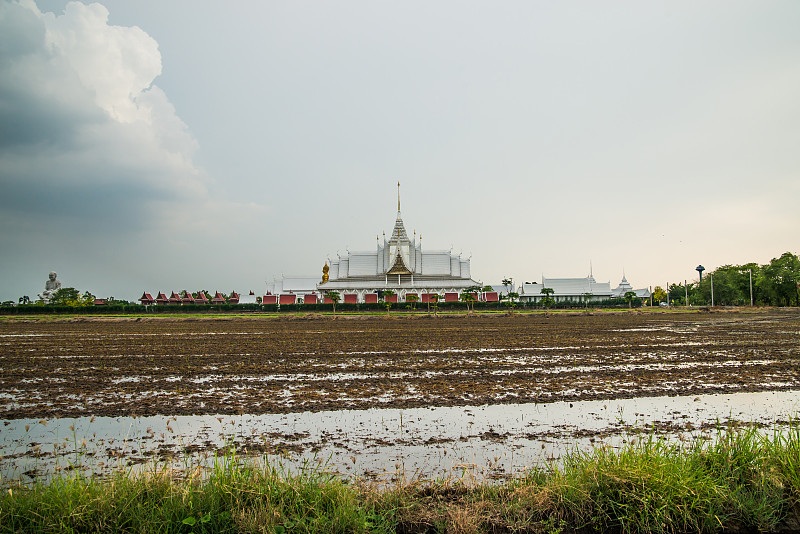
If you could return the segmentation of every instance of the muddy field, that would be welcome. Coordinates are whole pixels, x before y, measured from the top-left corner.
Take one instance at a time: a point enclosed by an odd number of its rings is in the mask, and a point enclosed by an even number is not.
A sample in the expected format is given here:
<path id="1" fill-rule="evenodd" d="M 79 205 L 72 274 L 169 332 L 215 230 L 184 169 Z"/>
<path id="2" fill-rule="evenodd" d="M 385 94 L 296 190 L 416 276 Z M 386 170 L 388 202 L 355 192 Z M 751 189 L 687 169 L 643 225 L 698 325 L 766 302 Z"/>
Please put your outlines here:
<path id="1" fill-rule="evenodd" d="M 0 420 L 61 417 L 112 416 L 277 414 L 329 410 L 470 406 L 764 391 L 790 390 L 800 388 L 800 314 L 795 310 L 746 310 L 724 312 L 566 313 L 477 316 L 357 317 L 346 318 L 282 317 L 51 319 L 0 318 Z"/>

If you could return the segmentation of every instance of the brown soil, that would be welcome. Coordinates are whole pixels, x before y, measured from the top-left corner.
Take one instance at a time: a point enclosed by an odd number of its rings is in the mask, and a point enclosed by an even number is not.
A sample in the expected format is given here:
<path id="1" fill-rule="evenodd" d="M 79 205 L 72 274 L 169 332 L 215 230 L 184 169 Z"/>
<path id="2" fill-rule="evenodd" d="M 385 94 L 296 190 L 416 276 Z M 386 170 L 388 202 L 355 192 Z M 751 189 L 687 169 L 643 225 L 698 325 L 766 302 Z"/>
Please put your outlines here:
<path id="1" fill-rule="evenodd" d="M 99 415 L 115 416 L 132 415 L 253 414 L 383 407 L 455 406 L 526 402 L 794 389 L 800 386 L 800 314 L 795 310 L 746 310 L 727 313 L 593 313 L 391 317 L 378 316 L 354 320 L 291 317 L 244 317 L 129 319 L 39 319 L 5 318 L 0 321 L 0 416 L 4 419 Z"/>

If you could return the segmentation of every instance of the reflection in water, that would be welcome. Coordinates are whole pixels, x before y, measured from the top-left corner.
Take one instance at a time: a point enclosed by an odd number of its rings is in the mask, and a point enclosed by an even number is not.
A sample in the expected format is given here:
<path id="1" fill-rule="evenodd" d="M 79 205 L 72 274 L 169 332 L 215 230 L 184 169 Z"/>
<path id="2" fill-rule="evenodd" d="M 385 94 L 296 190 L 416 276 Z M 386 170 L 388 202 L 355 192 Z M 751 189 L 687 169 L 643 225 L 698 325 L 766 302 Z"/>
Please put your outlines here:
<path id="1" fill-rule="evenodd" d="M 350 410 L 263 415 L 213 416 L 93 417 L 3 421 L 0 436 L 0 471 L 3 485 L 16 481 L 26 482 L 67 470 L 104 475 L 119 467 L 138 469 L 162 461 L 181 468 L 208 460 L 219 452 L 236 450 L 237 455 L 258 457 L 294 468 L 306 461 L 321 461 L 344 475 L 387 479 L 400 473 L 428 478 L 456 476 L 465 470 L 482 477 L 503 477 L 546 462 L 555 461 L 567 450 L 602 445 L 618 446 L 644 431 L 684 439 L 713 432 L 716 425 L 732 421 L 770 425 L 796 417 L 800 407 L 800 391 L 775 392 L 722 394 L 693 397 L 643 397 L 632 399 L 432 408 Z"/>

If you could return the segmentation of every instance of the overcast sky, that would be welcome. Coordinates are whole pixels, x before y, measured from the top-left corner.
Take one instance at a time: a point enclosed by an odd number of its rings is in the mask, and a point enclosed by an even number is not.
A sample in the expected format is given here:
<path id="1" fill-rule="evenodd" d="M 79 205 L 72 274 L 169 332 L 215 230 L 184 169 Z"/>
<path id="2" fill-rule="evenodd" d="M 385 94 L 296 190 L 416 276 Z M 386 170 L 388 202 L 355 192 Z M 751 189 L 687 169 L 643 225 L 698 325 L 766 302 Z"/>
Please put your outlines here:
<path id="1" fill-rule="evenodd" d="M 635 288 L 693 279 L 698 263 L 708 268 L 751 261 L 764 263 L 786 251 L 800 251 L 800 1 L 469 2 L 223 2 L 199 0 L 111 0 L 85 4 L 59 0 L 0 1 L 0 300 L 40 293 L 51 269 L 64 284 L 102 296 L 135 299 L 145 290 L 264 291 L 264 282 L 282 274 L 318 276 L 325 260 L 347 250 L 374 250 L 376 236 L 393 228 L 397 181 L 401 182 L 403 217 L 409 232 L 422 233 L 424 249 L 451 249 L 472 257 L 472 278 L 490 284 L 509 276 L 518 281 L 586 275 L 592 262 L 595 279 L 617 285 L 624 271 Z"/>

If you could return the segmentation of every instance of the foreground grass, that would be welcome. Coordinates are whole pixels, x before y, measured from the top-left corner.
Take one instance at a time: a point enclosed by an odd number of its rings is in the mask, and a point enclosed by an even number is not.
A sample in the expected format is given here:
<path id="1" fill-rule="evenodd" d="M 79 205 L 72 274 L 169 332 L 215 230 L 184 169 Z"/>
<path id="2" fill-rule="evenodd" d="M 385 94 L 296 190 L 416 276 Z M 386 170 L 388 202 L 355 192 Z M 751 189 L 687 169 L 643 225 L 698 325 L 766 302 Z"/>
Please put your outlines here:
<path id="1" fill-rule="evenodd" d="M 319 469 L 306 469 L 294 475 L 244 461 L 233 456 L 216 460 L 209 473 L 201 477 L 200 470 L 179 478 L 167 469 L 137 476 L 121 473 L 108 480 L 62 477 L 50 483 L 4 490 L 0 502 L 0 532 L 237 532 L 298 533 L 323 532 L 348 533 L 375 532 L 564 532 L 579 531 L 652 532 L 780 531 L 797 529 L 800 497 L 800 425 L 794 424 L 767 437 L 750 428 L 723 431 L 716 440 L 682 446 L 652 437 L 620 450 L 603 447 L 566 456 L 560 468 L 531 471 L 502 484 L 475 484 L 462 479 L 431 481 L 405 481 L 382 487 L 344 480 Z"/>

